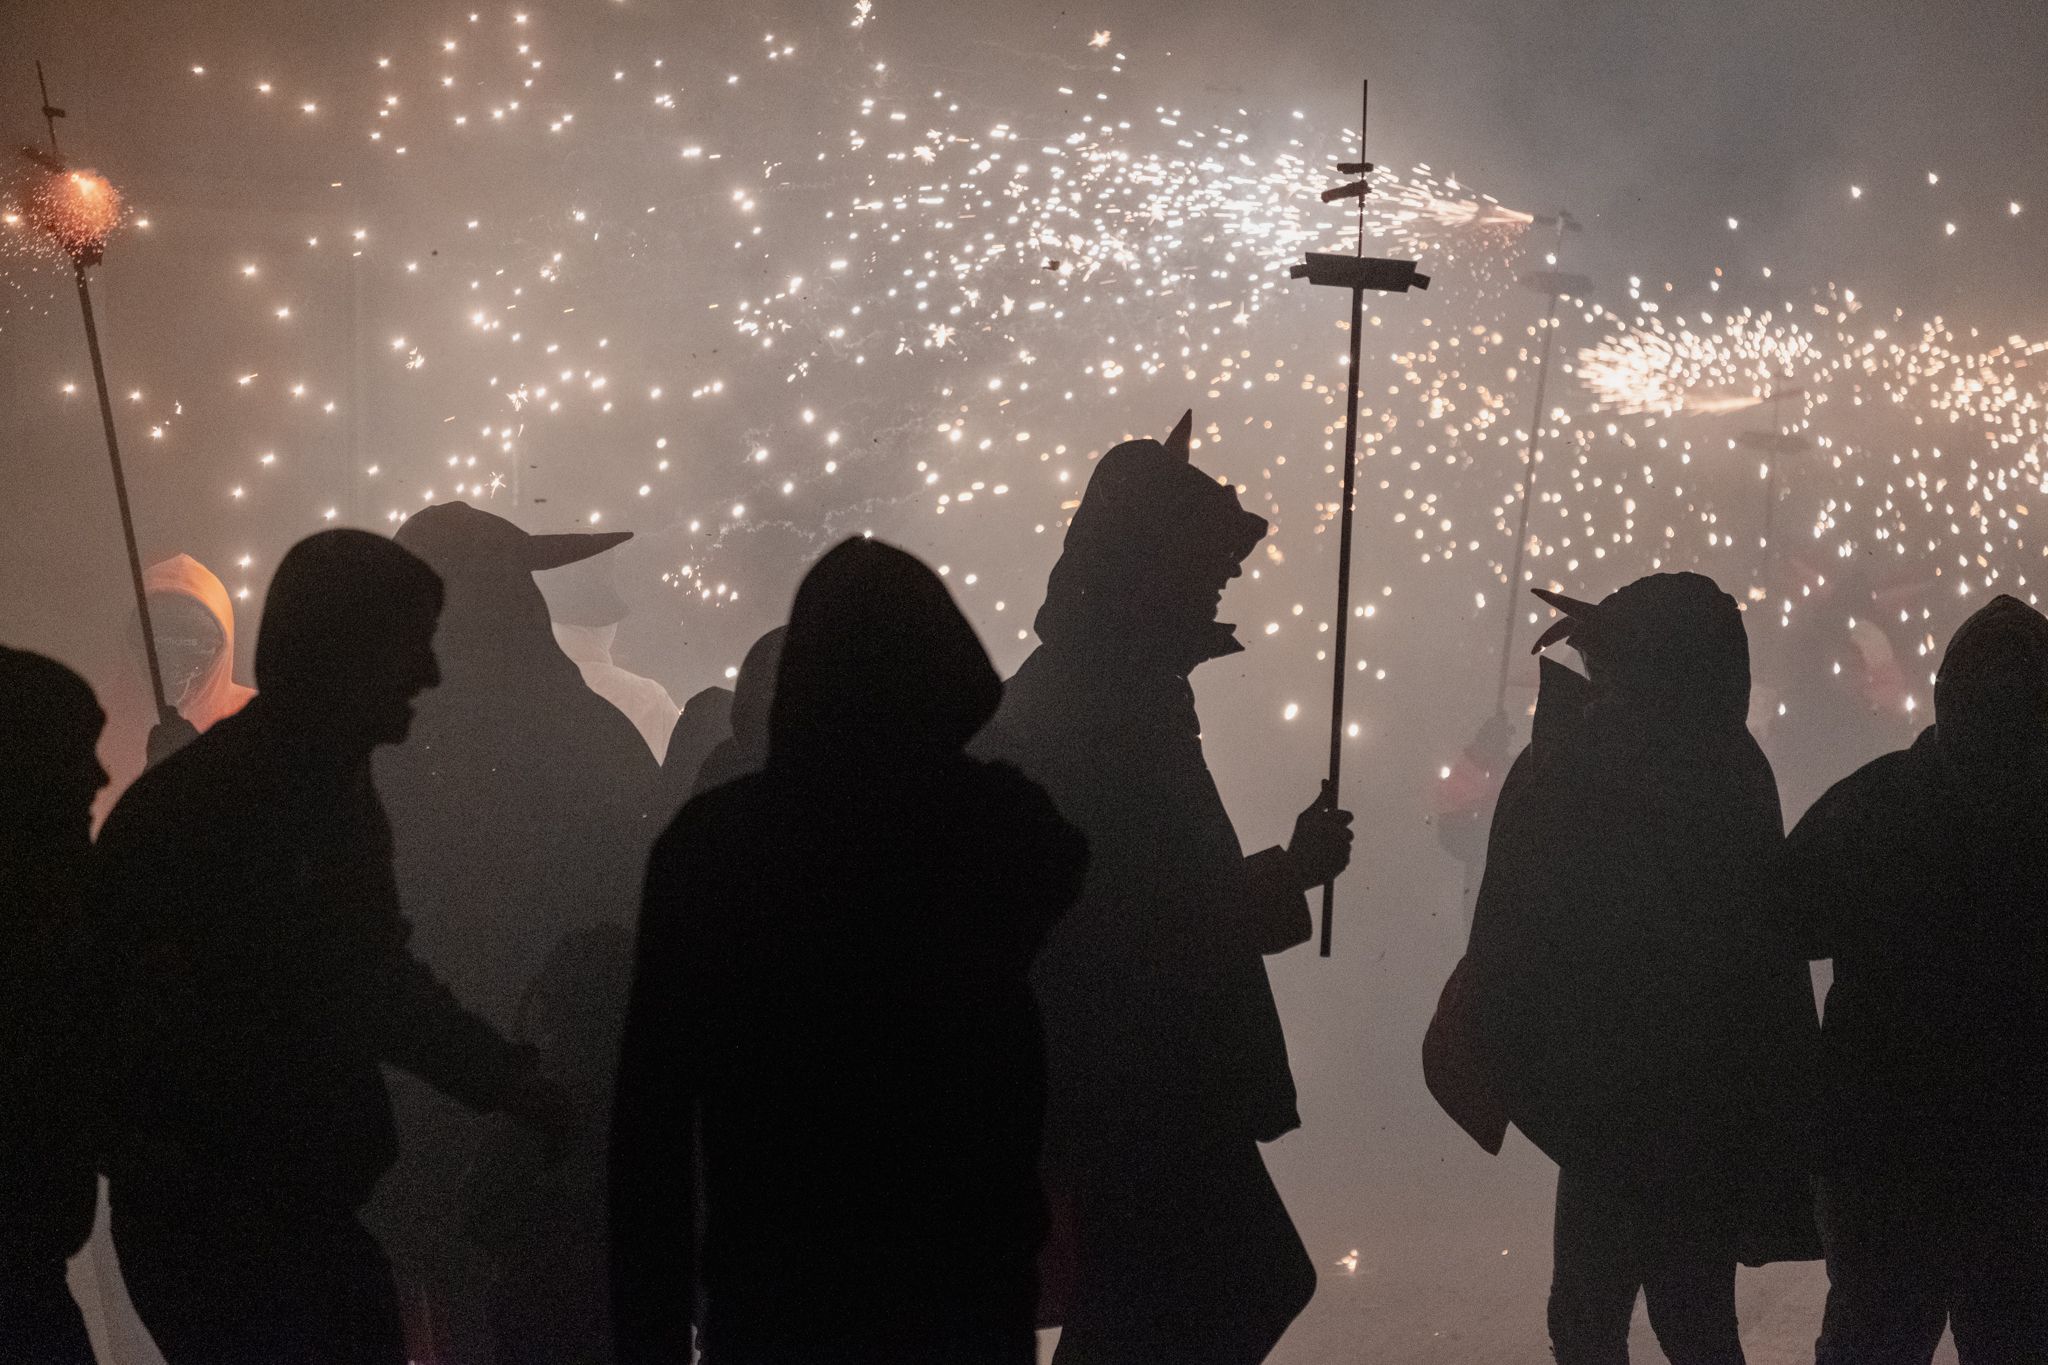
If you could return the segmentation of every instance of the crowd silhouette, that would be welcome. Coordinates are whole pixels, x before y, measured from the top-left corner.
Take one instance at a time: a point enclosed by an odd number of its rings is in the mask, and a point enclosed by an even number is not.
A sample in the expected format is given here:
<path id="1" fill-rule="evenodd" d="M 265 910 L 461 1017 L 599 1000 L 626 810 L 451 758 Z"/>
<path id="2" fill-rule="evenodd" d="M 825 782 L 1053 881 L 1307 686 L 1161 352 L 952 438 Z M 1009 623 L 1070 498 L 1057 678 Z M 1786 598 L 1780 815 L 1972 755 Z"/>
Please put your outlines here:
<path id="1" fill-rule="evenodd" d="M 598 557 L 622 535 L 538 535 L 462 502 L 423 508 L 392 538 L 338 529 L 304 539 L 279 564 L 261 614 L 253 695 L 232 681 L 225 624 L 189 559 L 154 575 L 178 708 L 94 839 L 104 713 L 87 682 L 49 658 L 0 646 L 0 1357 L 70 1365 L 94 1358 L 64 1267 L 90 1235 L 101 1176 L 128 1293 L 169 1365 L 1028 1365 L 1038 1328 L 1059 1326 L 1059 1365 L 1257 1365 L 1311 1299 L 1317 1276 L 1259 1150 L 1301 1122 L 1265 958 L 1310 938 L 1307 891 L 1346 870 L 1353 822 L 1327 787 L 1304 805 L 1287 845 L 1246 854 L 1204 759 L 1192 671 L 1243 648 L 1218 606 L 1269 526 L 1190 459 L 1191 414 L 1164 440 L 1126 440 L 1097 460 L 1036 614 L 1037 650 L 1005 683 L 937 574 L 902 549 L 856 537 L 823 554 L 734 680 L 675 706 L 609 658 L 619 605 L 597 572 L 546 599 L 534 575 Z M 1423 1056 L 1432 1093 L 1490 1151 L 1514 1125 L 1558 1165 L 1549 1339 L 1561 1365 L 1623 1363 L 1637 1296 L 1673 1365 L 1740 1365 L 1737 1266 L 1825 1257 L 1830 1279 L 1817 1365 L 1925 1365 L 1948 1327 L 1965 1365 L 2042 1360 L 2048 1333 L 2048 617 L 2007 596 L 1972 615 L 1942 657 L 1929 729 L 1836 784 L 1786 835 L 1771 767 L 1745 725 L 1752 685 L 1742 611 L 1706 577 L 1658 573 L 1591 603 L 1541 592 L 1586 671 L 1543 658 L 1531 740 L 1509 768 L 1492 819 L 1466 955 L 1444 990 Z M 1819 959 L 1835 972 L 1823 1020 L 1806 968 Z M 1504 730 L 1474 763 L 1502 763 Z"/>

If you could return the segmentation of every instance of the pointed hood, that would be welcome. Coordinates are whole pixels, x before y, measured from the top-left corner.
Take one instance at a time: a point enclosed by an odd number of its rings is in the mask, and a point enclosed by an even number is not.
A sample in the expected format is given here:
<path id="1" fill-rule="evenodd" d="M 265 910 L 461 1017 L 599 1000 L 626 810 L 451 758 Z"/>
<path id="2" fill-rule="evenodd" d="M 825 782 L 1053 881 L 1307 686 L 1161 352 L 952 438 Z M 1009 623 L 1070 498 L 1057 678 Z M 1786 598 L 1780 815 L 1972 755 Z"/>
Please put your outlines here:
<path id="1" fill-rule="evenodd" d="M 1538 639 L 1536 650 L 1564 640 L 1585 655 L 1595 704 L 1707 728 L 1740 727 L 1746 718 L 1751 679 L 1747 638 L 1740 607 L 1708 577 L 1692 573 L 1663 573 L 1636 580 L 1594 604 L 1539 589 L 1534 594 L 1564 615 Z"/>
<path id="2" fill-rule="evenodd" d="M 1099 461 L 1071 523 L 1034 625 L 1041 640 L 1055 647 L 1136 649 L 1183 668 L 1242 649 L 1230 624 L 1192 617 L 1183 584 L 1213 572 L 1217 562 L 1243 563 L 1271 528 L 1264 518 L 1243 509 L 1233 488 L 1194 467 L 1189 460 L 1192 412 L 1184 413 L 1166 442 L 1136 439 L 1114 446 Z"/>
<path id="3" fill-rule="evenodd" d="M 196 559 L 182 553 L 148 567 L 143 578 L 147 595 L 172 595 L 188 598 L 201 606 L 220 628 L 222 642 L 212 661 L 193 682 L 178 707 L 181 715 L 202 733 L 218 721 L 240 710 L 255 694 L 255 690 L 234 681 L 235 627 L 232 600 L 220 579 Z"/>

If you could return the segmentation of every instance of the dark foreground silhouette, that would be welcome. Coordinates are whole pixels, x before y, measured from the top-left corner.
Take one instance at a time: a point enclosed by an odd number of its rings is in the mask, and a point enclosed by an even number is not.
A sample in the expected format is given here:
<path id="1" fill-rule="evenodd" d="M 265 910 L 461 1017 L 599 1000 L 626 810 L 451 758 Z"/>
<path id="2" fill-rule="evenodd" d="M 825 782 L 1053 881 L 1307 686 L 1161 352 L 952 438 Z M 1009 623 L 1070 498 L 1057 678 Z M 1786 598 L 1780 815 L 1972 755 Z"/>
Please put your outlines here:
<path id="1" fill-rule="evenodd" d="M 2048 1074 L 2048 818 L 2048 620 L 2016 599 L 2001 595 L 1970 618 L 1951 639 L 1935 682 L 1935 721 L 1910 748 L 1878 758 L 1828 791 L 1790 837 L 1787 906 L 1799 915 L 1809 956 L 1834 960 L 1824 1033 L 1822 1211 L 1831 1285 L 1818 1353 L 1819 1365 L 1925 1365 L 1949 1325 L 1963 1365 L 1999 1365 L 2040 1360 L 2048 1345 Z"/>
<path id="2" fill-rule="evenodd" d="M 415 697 L 438 681 L 431 641 L 442 592 L 434 573 L 392 542 L 359 531 L 327 531 L 301 542 L 282 560 L 269 592 L 255 660 L 260 697 L 139 779 L 117 806 L 101 837 L 92 911 L 109 973 L 110 1078 L 116 1098 L 107 1164 L 120 1262 L 137 1309 L 171 1365 L 398 1365 L 405 1357 L 390 1267 L 356 1214 L 397 1152 L 380 1063 L 410 1070 L 479 1109 L 503 1107 L 553 1131 L 567 1127 L 563 1100 L 531 1070 L 531 1057 L 463 1008 L 410 952 L 391 871 L 391 833 L 369 778 L 371 749 L 405 739 Z"/>
<path id="3" fill-rule="evenodd" d="M 1010 769 L 965 758 L 962 748 L 995 710 L 1002 688 L 972 631 L 932 572 L 899 550 L 858 539 L 835 548 L 809 573 L 795 599 L 774 694 L 766 767 L 693 798 L 657 845 L 649 868 L 613 1133 L 614 1308 L 621 1359 L 640 1365 L 690 1360 L 693 1277 L 703 1284 L 699 1340 L 708 1365 L 1024 1365 L 1033 1359 L 1034 1264 L 1045 1226 L 1036 1173 L 1043 1091 L 1042 1043 L 1025 973 L 1048 927 L 1079 891 L 1086 849 L 1041 792 Z"/>
<path id="4" fill-rule="evenodd" d="M 1537 646 L 1567 638 L 1586 658 L 1588 677 L 1545 659 L 1532 741 L 1508 774 L 1493 825 L 1468 956 L 1486 1062 L 1502 1111 L 1559 1165 L 1549 1330 L 1560 1365 L 1622 1365 L 1636 1295 L 1646 1295 L 1651 1324 L 1673 1365 L 1741 1365 L 1734 1296 L 1736 1263 L 1817 1257 L 1801 1117 L 1817 1023 L 1807 974 L 1770 897 L 1783 833 L 1772 772 L 1744 725 L 1750 685 L 1746 636 L 1736 602 L 1698 574 L 1663 574 L 1640 580 L 1593 605 L 1540 593 L 1567 616 Z"/>
<path id="5" fill-rule="evenodd" d="M 1240 650 L 1232 627 L 1214 619 L 1222 592 L 1269 528 L 1223 485 L 1188 464 L 1186 417 L 1170 442 L 1126 441 L 1103 456 L 1075 515 L 1035 624 L 1042 643 L 1013 679 L 984 747 L 1040 782 L 1091 843 L 1088 885 L 1080 903 L 1055 929 L 1032 976 L 1046 1024 L 1051 1075 L 1045 1170 L 1060 1222 L 1043 1317 L 1062 1324 L 1061 1365 L 1259 1362 L 1314 1292 L 1314 1271 L 1257 1148 L 1299 1125 L 1286 1046 L 1261 957 L 1306 941 L 1311 927 L 1304 891 L 1342 870 L 1349 853 L 1349 815 L 1317 806 L 1304 813 L 1293 846 L 1245 857 L 1205 762 L 1188 674 L 1202 662 Z"/>
<path id="6" fill-rule="evenodd" d="M 0 1358 L 50 1365 L 91 1365 L 93 1357 L 82 1316 L 66 1285 L 66 1260 L 80 1250 L 92 1230 L 97 1192 L 96 1158 L 101 1136 L 97 1058 L 92 1055 L 92 1006 L 85 919 L 93 798 L 109 779 L 94 752 L 106 719 L 88 685 L 69 669 L 39 655 L 0 646 L 0 1096 L 0 1173 Z"/>

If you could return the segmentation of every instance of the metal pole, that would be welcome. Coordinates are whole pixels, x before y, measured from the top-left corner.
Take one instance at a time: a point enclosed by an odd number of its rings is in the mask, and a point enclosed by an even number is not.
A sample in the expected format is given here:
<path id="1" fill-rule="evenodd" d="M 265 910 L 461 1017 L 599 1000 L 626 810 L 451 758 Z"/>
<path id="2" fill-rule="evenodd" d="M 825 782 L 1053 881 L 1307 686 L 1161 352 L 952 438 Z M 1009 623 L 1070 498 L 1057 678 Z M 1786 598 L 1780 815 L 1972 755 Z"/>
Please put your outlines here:
<path id="1" fill-rule="evenodd" d="M 1545 400 L 1549 359 L 1559 311 L 1560 296 L 1553 294 L 1545 316 L 1543 341 L 1540 347 L 1534 401 L 1536 419 L 1531 432 L 1528 461 L 1523 482 L 1511 569 L 1507 586 L 1503 638 L 1496 694 L 1496 712 L 1504 712 L 1506 692 L 1511 668 L 1519 585 L 1525 554 L 1529 518 L 1540 453 L 1543 423 L 1546 419 Z"/>
<path id="2" fill-rule="evenodd" d="M 1338 800 L 1344 730 L 1344 701 L 1348 664 L 1348 632 L 1357 456 L 1357 443 L 1364 287 L 1352 288 L 1343 499 L 1340 516 L 1340 543 L 1329 751 L 1327 803 L 1334 805 Z M 1323 885 L 1319 937 L 1319 955 L 1327 959 L 1332 953 L 1335 878 Z M 1369 80 L 1361 86 L 1360 162 L 1366 161 Z M 1364 195 L 1359 196 L 1357 222 L 1358 256 L 1364 256 Z"/>
<path id="3" fill-rule="evenodd" d="M 1356 476 L 1363 289 L 1353 288 L 1352 301 L 1343 498 L 1340 521 L 1340 540 L 1328 776 L 1330 801 L 1336 801 L 1341 772 L 1345 689 L 1348 670 L 1348 631 Z M 1324 883 L 1318 953 L 1325 958 L 1331 956 L 1335 881 Z"/>
<path id="4" fill-rule="evenodd" d="M 136 598 L 152 691 L 160 722 L 175 714 L 166 700 L 129 497 L 119 450 L 112 408 L 89 290 L 84 257 L 76 249 L 70 251 L 121 521 L 133 588 Z M 66 114 L 50 102 L 43 66 L 37 59 L 36 69 L 52 157 L 61 157 L 54 121 Z"/>

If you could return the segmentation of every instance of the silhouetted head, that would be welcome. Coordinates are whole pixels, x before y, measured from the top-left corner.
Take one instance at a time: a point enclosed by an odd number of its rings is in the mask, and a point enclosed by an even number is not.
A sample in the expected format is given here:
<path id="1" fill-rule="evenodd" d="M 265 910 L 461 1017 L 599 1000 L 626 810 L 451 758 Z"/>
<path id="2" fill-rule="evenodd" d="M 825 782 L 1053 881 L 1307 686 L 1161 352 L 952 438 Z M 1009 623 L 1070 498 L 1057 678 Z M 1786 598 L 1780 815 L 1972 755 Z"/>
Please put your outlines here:
<path id="1" fill-rule="evenodd" d="M 982 646 L 938 577 L 914 556 L 888 545 L 857 537 L 828 552 L 804 578 L 792 607 L 770 711 L 770 766 L 819 763 L 893 769 L 957 755 L 997 711 L 1003 688 Z"/>
<path id="2" fill-rule="evenodd" d="M 413 698 L 441 681 L 432 643 L 442 601 L 442 582 L 423 561 L 386 538 L 358 530 L 329 530 L 305 538 L 285 555 L 270 586 L 258 636 L 255 660 L 257 685 L 266 709 L 286 712 L 312 736 L 346 750 L 402 742 L 410 728 Z"/>
<path id="3" fill-rule="evenodd" d="M 488 667 L 484 660 L 540 653 L 551 662 L 561 654 L 554 642 L 548 605 L 532 574 L 585 560 L 630 539 L 630 532 L 531 534 L 502 517 L 457 501 L 429 506 L 408 517 L 393 539 L 431 566 L 445 583 L 447 598 L 442 645 L 457 676 L 465 676 L 464 664 L 474 659 L 473 667 Z M 494 683 L 506 681 L 491 668 Z"/>
<path id="4" fill-rule="evenodd" d="M 42 655 L 0 646 L 0 844 L 30 855 L 55 842 L 80 852 L 90 843 L 92 801 L 110 780 L 95 752 L 106 718 L 90 687 L 74 671 Z"/>
<path id="5" fill-rule="evenodd" d="M 765 756 L 768 748 L 773 699 L 788 626 L 777 626 L 761 635 L 749 649 L 739 668 L 732 695 L 730 727 L 733 738 L 754 755 Z"/>
<path id="6" fill-rule="evenodd" d="M 2048 772 L 2048 620 L 2033 608 L 2008 595 L 1999 595 L 1971 616 L 1956 632 L 1945 653 L 1935 683 L 1936 738 L 1945 761 L 1958 778 L 1982 791 L 1998 793 L 2038 781 Z"/>
<path id="7" fill-rule="evenodd" d="M 1596 605 L 1540 589 L 1535 594 L 1564 615 L 1536 642 L 1536 651 L 1563 640 L 1574 646 L 1585 660 L 1596 704 L 1610 705 L 1665 721 L 1712 727 L 1742 726 L 1747 713 L 1750 685 L 1748 642 L 1740 608 L 1709 578 L 1695 573 L 1664 573 L 1641 578 L 1608 595 Z"/>
<path id="8" fill-rule="evenodd" d="M 1185 414 L 1167 441 L 1133 440 L 1116 445 L 1100 459 L 1072 521 L 1035 624 L 1041 640 L 1054 645 L 1103 645 L 1149 653 L 1182 669 L 1239 649 L 1232 627 L 1215 619 L 1223 591 L 1271 527 L 1263 518 L 1243 509 L 1233 488 L 1199 471 L 1188 461 L 1192 413 Z"/>

